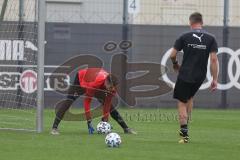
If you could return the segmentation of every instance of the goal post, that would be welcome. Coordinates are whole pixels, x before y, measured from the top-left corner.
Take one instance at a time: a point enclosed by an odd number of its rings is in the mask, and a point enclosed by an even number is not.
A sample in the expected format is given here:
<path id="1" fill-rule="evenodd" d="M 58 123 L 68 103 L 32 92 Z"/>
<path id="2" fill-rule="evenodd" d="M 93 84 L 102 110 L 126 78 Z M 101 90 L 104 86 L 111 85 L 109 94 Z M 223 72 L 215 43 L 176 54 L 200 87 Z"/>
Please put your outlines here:
<path id="1" fill-rule="evenodd" d="M 44 62 L 45 28 L 45 19 L 46 15 L 45 6 L 45 0 L 0 0 L 0 67 L 0 129 L 22 130 L 42 132 L 43 130 L 43 120 L 44 98 Z"/>
<path id="2" fill-rule="evenodd" d="M 45 42 L 45 28 L 46 10 L 46 4 L 45 0 L 38 0 L 38 57 L 37 68 L 38 73 L 37 80 L 37 103 L 37 120 L 36 129 L 38 133 L 41 133 L 43 130 L 43 119 L 44 101 L 44 68 Z"/>

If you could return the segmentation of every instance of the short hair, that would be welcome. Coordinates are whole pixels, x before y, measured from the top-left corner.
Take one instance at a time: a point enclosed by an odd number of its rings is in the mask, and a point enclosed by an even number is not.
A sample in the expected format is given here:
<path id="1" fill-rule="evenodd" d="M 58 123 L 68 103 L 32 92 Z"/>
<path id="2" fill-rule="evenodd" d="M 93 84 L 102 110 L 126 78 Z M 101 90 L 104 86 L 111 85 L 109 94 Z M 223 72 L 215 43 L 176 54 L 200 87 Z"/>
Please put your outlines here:
<path id="1" fill-rule="evenodd" d="M 202 23 L 203 23 L 203 21 L 202 14 L 198 12 L 196 12 L 192 13 L 189 17 L 189 20 L 191 24 Z"/>
<path id="2" fill-rule="evenodd" d="M 118 79 L 115 75 L 111 74 L 110 73 L 107 77 L 107 80 L 111 85 L 116 86 L 119 84 L 119 80 Z"/>

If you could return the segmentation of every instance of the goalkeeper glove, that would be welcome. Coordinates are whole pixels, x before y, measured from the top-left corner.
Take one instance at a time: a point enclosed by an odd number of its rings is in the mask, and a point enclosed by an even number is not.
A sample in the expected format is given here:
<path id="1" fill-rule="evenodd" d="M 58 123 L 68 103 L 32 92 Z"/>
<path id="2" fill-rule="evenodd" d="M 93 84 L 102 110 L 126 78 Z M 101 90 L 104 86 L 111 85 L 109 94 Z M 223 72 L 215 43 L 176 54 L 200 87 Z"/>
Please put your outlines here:
<path id="1" fill-rule="evenodd" d="M 88 121 L 87 123 L 88 127 L 88 130 L 89 134 L 93 134 L 95 130 L 93 127 L 92 123 L 90 122 L 92 121 Z"/>

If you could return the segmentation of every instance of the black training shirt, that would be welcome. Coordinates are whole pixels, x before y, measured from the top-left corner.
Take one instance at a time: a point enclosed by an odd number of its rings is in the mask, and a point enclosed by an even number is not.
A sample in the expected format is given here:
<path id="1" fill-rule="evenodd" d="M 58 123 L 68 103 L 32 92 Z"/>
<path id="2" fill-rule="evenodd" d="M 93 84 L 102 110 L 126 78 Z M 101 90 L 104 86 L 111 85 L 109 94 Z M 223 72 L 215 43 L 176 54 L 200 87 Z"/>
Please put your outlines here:
<path id="1" fill-rule="evenodd" d="M 183 56 L 183 60 L 180 68 L 178 78 L 184 81 L 192 83 L 204 81 L 206 77 L 208 60 L 210 51 L 211 52 L 218 52 L 218 46 L 215 37 L 209 33 L 204 30 L 200 29 L 194 29 L 192 30 L 184 33 L 175 41 L 174 48 L 179 51 L 183 50 L 184 54 Z"/>

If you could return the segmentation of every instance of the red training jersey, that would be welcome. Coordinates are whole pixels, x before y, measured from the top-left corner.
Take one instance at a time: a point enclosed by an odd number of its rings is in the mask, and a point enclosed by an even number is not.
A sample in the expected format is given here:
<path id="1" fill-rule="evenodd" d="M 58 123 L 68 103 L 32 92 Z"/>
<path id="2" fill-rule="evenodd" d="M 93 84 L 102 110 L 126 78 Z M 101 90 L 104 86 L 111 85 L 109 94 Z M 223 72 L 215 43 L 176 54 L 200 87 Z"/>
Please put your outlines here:
<path id="1" fill-rule="evenodd" d="M 78 71 L 79 81 L 80 86 L 86 90 L 85 95 L 86 93 L 86 97 L 84 100 L 84 106 L 86 118 L 87 120 L 91 120 L 90 103 L 91 105 L 92 98 L 95 95 L 96 91 L 101 91 L 106 90 L 105 85 L 105 81 L 107 77 L 109 74 L 108 72 L 101 68 L 89 68 L 87 69 L 82 69 Z M 106 121 L 108 120 L 109 112 L 110 110 L 112 97 L 115 93 L 111 94 L 109 94 L 105 97 L 103 111 L 103 117 Z"/>

